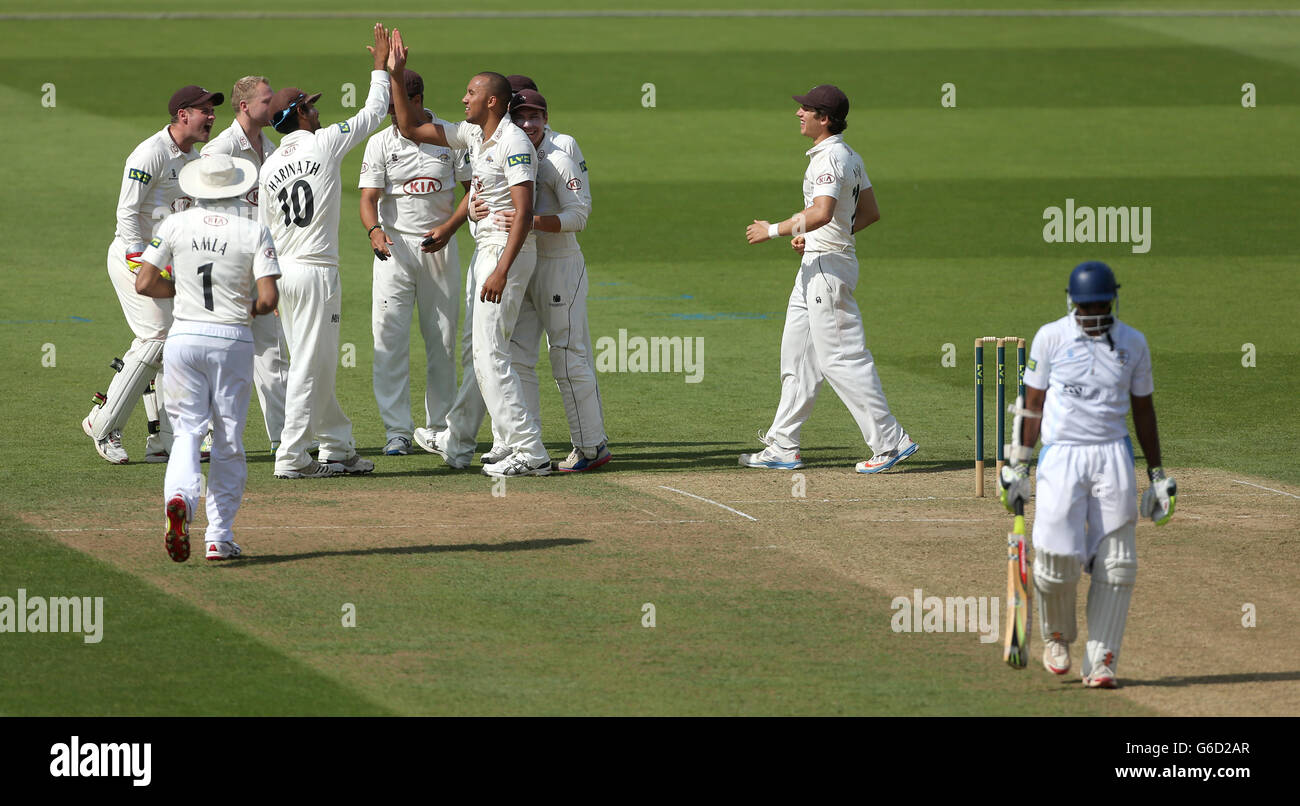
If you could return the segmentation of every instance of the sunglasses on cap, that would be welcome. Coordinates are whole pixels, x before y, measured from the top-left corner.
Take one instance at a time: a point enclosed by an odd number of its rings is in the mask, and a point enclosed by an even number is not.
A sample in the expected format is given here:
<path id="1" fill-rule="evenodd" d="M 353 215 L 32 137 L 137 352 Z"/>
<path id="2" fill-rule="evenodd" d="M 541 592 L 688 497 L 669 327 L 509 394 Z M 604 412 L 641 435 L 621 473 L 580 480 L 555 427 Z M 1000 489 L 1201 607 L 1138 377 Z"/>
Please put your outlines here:
<path id="1" fill-rule="evenodd" d="M 277 127 L 286 120 L 296 107 L 308 97 L 304 93 L 300 93 L 287 107 L 274 115 L 272 121 L 272 126 Z"/>

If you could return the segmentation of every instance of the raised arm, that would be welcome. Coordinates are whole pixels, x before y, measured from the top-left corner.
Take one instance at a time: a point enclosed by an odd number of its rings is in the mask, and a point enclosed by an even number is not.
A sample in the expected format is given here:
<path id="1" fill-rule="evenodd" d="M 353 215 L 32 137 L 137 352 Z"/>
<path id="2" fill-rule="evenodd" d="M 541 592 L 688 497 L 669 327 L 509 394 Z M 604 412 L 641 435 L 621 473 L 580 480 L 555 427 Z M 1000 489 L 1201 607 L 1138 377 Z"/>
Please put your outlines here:
<path id="1" fill-rule="evenodd" d="M 399 130 L 403 136 L 415 142 L 445 146 L 449 145 L 443 125 L 439 122 L 431 122 L 424 118 L 422 111 L 415 106 L 405 94 L 404 72 L 409 50 L 405 45 L 399 31 L 395 28 L 392 33 L 392 41 L 387 63 L 390 82 L 390 93 L 396 116 Z M 459 143 L 454 147 L 460 147 Z"/>

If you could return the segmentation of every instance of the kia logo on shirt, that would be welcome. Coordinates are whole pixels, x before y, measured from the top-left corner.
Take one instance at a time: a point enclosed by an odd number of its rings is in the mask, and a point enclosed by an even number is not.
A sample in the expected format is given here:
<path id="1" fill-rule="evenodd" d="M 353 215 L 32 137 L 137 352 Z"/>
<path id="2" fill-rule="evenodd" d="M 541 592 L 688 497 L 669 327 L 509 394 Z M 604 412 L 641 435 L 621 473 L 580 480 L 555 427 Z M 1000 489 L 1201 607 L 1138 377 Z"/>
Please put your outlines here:
<path id="1" fill-rule="evenodd" d="M 440 192 L 442 188 L 441 183 L 438 179 L 430 177 L 418 177 L 406 182 L 403 186 L 403 192 L 409 195 L 419 195 Z"/>
<path id="2" fill-rule="evenodd" d="M 211 226 L 223 226 L 228 223 L 228 219 L 219 215 L 209 215 L 204 218 L 204 223 Z"/>
<path id="3" fill-rule="evenodd" d="M 257 206 L 259 199 L 259 190 L 257 187 L 253 187 L 245 196 L 244 198 L 250 205 Z"/>

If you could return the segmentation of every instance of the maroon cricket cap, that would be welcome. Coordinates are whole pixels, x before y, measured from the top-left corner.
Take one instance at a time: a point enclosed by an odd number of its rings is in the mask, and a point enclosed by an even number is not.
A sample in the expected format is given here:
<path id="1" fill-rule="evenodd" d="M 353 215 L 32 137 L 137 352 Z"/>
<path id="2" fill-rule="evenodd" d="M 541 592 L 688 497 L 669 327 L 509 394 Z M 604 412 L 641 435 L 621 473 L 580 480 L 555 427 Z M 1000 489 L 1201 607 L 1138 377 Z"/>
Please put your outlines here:
<path id="1" fill-rule="evenodd" d="M 169 114 L 175 116 L 180 109 L 198 107 L 210 101 L 217 107 L 224 102 L 224 94 L 219 92 L 213 93 L 197 85 L 188 85 L 175 92 L 169 101 Z"/>
<path id="2" fill-rule="evenodd" d="M 792 96 L 793 100 L 803 105 L 826 111 L 831 118 L 845 120 L 849 111 L 849 101 L 847 97 L 840 89 L 833 85 L 818 85 L 810 90 L 807 94 Z"/>
<path id="3" fill-rule="evenodd" d="M 506 77 L 509 83 L 513 92 L 518 93 L 522 90 L 527 89 L 537 91 L 539 86 L 529 77 L 524 75 L 516 74 Z"/>
<path id="4" fill-rule="evenodd" d="M 409 69 L 404 69 L 404 86 L 406 94 L 408 98 L 417 95 L 423 95 L 424 91 L 424 83 L 422 77 L 416 72 Z"/>
<path id="5" fill-rule="evenodd" d="M 535 89 L 524 89 L 514 93 L 510 106 L 510 111 L 513 112 L 518 109 L 529 108 L 537 109 L 543 112 L 547 112 L 547 103 L 544 97 Z"/>

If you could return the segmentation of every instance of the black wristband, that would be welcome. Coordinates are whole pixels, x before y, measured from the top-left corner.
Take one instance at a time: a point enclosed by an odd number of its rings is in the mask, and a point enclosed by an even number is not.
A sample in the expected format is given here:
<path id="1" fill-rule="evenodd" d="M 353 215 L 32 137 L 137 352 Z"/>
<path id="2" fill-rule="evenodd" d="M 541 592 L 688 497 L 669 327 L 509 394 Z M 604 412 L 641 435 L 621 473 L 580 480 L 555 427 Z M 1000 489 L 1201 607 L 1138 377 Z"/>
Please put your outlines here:
<path id="1" fill-rule="evenodd" d="M 376 228 L 381 228 L 382 224 L 378 223 L 370 227 L 367 231 L 368 238 L 373 232 Z"/>

